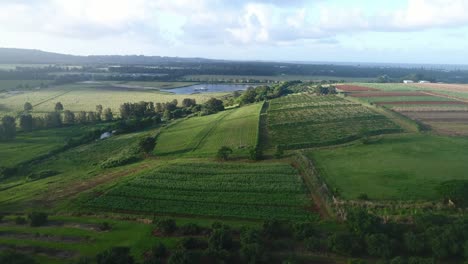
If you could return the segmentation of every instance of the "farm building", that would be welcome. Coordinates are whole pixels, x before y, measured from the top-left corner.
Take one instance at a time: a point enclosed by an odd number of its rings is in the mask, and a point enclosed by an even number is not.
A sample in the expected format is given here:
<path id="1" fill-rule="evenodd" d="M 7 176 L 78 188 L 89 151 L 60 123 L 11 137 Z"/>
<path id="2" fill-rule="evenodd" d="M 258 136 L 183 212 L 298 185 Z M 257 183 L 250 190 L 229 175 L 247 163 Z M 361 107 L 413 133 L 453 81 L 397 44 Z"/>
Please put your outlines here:
<path id="1" fill-rule="evenodd" d="M 112 133 L 108 132 L 104 132 L 106 133 L 101 134 L 100 138 L 101 140 L 106 139 L 112 136 Z"/>
<path id="2" fill-rule="evenodd" d="M 430 83 L 430 81 L 422 80 L 420 81 L 418 82 L 420 83 Z"/>
<path id="3" fill-rule="evenodd" d="M 410 80 L 403 80 L 403 83 L 407 84 L 412 83 L 414 83 L 414 81 Z"/>

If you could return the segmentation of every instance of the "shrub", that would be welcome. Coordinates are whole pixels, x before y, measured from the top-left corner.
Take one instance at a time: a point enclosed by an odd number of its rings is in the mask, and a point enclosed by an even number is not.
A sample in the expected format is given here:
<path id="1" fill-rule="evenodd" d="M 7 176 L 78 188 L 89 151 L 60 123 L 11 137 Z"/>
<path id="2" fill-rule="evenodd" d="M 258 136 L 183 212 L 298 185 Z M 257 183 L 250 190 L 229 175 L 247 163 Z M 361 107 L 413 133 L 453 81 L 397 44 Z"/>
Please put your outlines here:
<path id="1" fill-rule="evenodd" d="M 175 232 L 177 228 L 176 223 L 174 219 L 161 219 L 153 221 L 156 225 L 157 230 L 164 234 L 171 234 Z"/>
<path id="2" fill-rule="evenodd" d="M 263 233 L 266 237 L 271 238 L 276 238 L 290 235 L 290 226 L 288 222 L 282 222 L 278 220 L 272 219 L 274 220 L 266 220 L 263 224 Z"/>
<path id="3" fill-rule="evenodd" d="M 304 244 L 306 249 L 313 252 L 317 251 L 321 249 L 321 241 L 319 238 L 313 237 L 309 237 L 304 240 Z"/>
<path id="4" fill-rule="evenodd" d="M 8 250 L 7 251 L 1 252 L 0 255 L 0 263 L 17 264 L 33 264 L 37 263 L 34 259 L 29 256 L 16 252 Z"/>
<path id="5" fill-rule="evenodd" d="M 46 224 L 48 220 L 48 216 L 46 213 L 42 212 L 33 212 L 28 215 L 28 217 L 30 222 L 30 226 L 36 227 L 45 225 Z"/>
<path id="6" fill-rule="evenodd" d="M 98 225 L 98 229 L 101 231 L 108 231 L 112 229 L 112 226 L 107 222 L 103 222 Z"/>
<path id="7" fill-rule="evenodd" d="M 367 194 L 363 193 L 361 193 L 360 195 L 359 193 L 358 199 L 361 200 L 365 200 L 365 201 L 369 200 L 369 198 Z"/>
<path id="8" fill-rule="evenodd" d="M 298 223 L 294 225 L 294 235 L 296 239 L 302 240 L 309 237 L 314 236 L 312 235 L 316 234 L 315 226 L 311 223 Z"/>
<path id="9" fill-rule="evenodd" d="M 224 161 L 228 160 L 229 156 L 229 155 L 233 153 L 232 149 L 226 146 L 222 146 L 218 151 L 216 157 L 221 160 L 225 160 Z"/>
<path id="10" fill-rule="evenodd" d="M 15 224 L 20 225 L 25 225 L 27 222 L 26 218 L 19 216 L 18 215 L 15 219 Z"/>
<path id="11" fill-rule="evenodd" d="M 407 264 L 435 264 L 435 260 L 431 258 L 412 257 L 411 257 L 408 260 Z"/>
<path id="12" fill-rule="evenodd" d="M 276 148 L 275 155 L 274 153 L 275 158 L 280 159 L 282 156 L 283 158 L 284 152 L 284 146 L 280 145 L 277 145 Z"/>
<path id="13" fill-rule="evenodd" d="M 227 228 L 217 228 L 219 229 L 214 229 L 211 234 L 208 241 L 209 245 L 210 248 L 214 250 L 221 250 L 226 249 L 226 250 L 231 248 L 233 243 L 232 236 L 230 230 Z"/>
<path id="14" fill-rule="evenodd" d="M 180 232 L 184 235 L 196 235 L 200 233 L 201 232 L 201 228 L 196 224 L 192 223 L 189 223 L 185 225 L 180 227 Z"/>
<path id="15" fill-rule="evenodd" d="M 390 261 L 390 264 L 406 264 L 406 260 L 403 257 L 399 256 L 394 258 Z"/>
<path id="16" fill-rule="evenodd" d="M 206 242 L 192 237 L 186 237 L 188 238 L 184 238 L 179 242 L 178 247 L 182 249 L 193 250 L 193 249 L 197 249 L 206 248 L 207 246 Z"/>
<path id="17" fill-rule="evenodd" d="M 363 260 L 359 259 L 351 259 L 346 263 L 351 264 L 366 264 L 367 262 Z"/>
<path id="18" fill-rule="evenodd" d="M 249 158 L 256 161 L 261 159 L 263 154 L 262 150 L 258 146 L 256 147 L 251 147 L 249 150 Z"/>
<path id="19" fill-rule="evenodd" d="M 101 161 L 100 167 L 103 168 L 112 168 L 121 166 L 133 163 L 138 161 L 142 159 L 137 155 L 119 155 L 115 157 L 110 157 L 110 158 L 102 162 Z"/>
<path id="20" fill-rule="evenodd" d="M 96 260 L 97 264 L 131 264 L 135 263 L 133 258 L 130 254 L 130 249 L 127 247 L 114 247 L 110 249 L 100 253 L 96 256 Z"/>
<path id="21" fill-rule="evenodd" d="M 37 180 L 42 179 L 53 176 L 60 174 L 60 172 L 52 170 L 43 170 L 45 171 L 41 171 L 38 173 L 33 173 L 28 176 L 28 179 L 31 180 Z"/>
<path id="22" fill-rule="evenodd" d="M 187 250 L 178 250 L 174 252 L 173 252 L 170 257 L 168 261 L 169 264 L 189 264 L 193 263 Z"/>

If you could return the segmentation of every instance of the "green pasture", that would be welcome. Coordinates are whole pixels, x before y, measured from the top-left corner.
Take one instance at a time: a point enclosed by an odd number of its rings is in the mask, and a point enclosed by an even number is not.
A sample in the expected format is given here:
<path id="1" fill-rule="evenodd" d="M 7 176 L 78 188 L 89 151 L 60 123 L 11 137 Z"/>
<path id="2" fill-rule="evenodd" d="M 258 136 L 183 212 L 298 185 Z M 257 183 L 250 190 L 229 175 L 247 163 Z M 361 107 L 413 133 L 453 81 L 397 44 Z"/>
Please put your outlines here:
<path id="1" fill-rule="evenodd" d="M 317 167 L 332 189 L 337 188 L 340 196 L 345 199 L 355 199 L 362 194 L 367 194 L 371 199 L 380 200 L 434 200 L 439 198 L 435 188 L 442 182 L 454 179 L 467 179 L 468 140 L 464 138 L 456 138 L 418 134 L 407 134 L 405 135 L 390 135 L 371 140 L 371 144 L 363 144 L 357 143 L 347 147 L 318 149 L 310 151 L 309 156 L 314 160 Z"/>

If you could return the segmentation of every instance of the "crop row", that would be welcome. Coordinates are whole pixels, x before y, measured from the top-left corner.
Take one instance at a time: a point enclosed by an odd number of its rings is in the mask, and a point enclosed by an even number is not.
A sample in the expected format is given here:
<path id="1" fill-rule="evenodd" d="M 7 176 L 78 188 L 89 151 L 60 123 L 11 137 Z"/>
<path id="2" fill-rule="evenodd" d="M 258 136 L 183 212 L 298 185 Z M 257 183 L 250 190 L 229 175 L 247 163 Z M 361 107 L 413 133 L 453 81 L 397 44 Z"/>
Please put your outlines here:
<path id="1" fill-rule="evenodd" d="M 155 200 L 117 196 L 105 195 L 92 200 L 89 205 L 95 208 L 100 208 L 108 210 L 127 211 L 166 214 L 197 215 L 221 217 L 249 218 L 254 219 L 264 219 L 271 218 L 297 220 L 306 220 L 314 216 L 304 208 L 294 207 L 263 206 L 234 204 L 198 202 L 189 201 Z"/>
<path id="2" fill-rule="evenodd" d="M 383 117 L 368 108 L 361 106 L 345 106 L 347 107 L 331 108 L 312 108 L 297 110 L 277 111 L 270 113 L 269 118 L 269 124 L 273 125 L 278 124 L 312 121 L 316 123 L 330 122 L 334 122 L 340 120 L 366 118 Z"/>
<path id="3" fill-rule="evenodd" d="M 145 186 L 150 187 L 165 188 L 173 190 L 195 190 L 212 191 L 221 190 L 227 192 L 273 192 L 302 193 L 305 191 L 303 186 L 300 185 L 296 182 L 291 182 L 287 183 L 283 182 L 279 182 L 265 183 L 260 181 L 252 183 L 233 182 L 217 181 L 213 182 L 199 181 L 177 181 L 163 180 L 138 178 L 129 183 L 133 186 Z"/>
<path id="4" fill-rule="evenodd" d="M 226 174 L 228 175 L 220 174 L 201 174 L 197 175 L 185 174 L 156 173 L 155 174 L 145 175 L 140 178 L 147 179 L 159 181 L 176 181 L 195 182 L 218 181 L 229 182 L 236 183 L 234 182 L 249 183 L 255 183 L 259 181 L 266 183 L 285 183 L 294 182 L 293 180 L 300 182 L 299 176 L 276 174 Z"/>
<path id="5" fill-rule="evenodd" d="M 243 204 L 260 205 L 291 206 L 305 206 L 310 202 L 305 193 L 295 194 L 273 193 L 275 192 L 267 193 L 230 192 L 216 191 L 209 192 L 205 191 L 199 191 L 169 190 L 162 188 L 146 188 L 131 186 L 121 186 L 111 190 L 106 195 L 132 197 L 157 200 L 173 200 L 198 202 Z"/>

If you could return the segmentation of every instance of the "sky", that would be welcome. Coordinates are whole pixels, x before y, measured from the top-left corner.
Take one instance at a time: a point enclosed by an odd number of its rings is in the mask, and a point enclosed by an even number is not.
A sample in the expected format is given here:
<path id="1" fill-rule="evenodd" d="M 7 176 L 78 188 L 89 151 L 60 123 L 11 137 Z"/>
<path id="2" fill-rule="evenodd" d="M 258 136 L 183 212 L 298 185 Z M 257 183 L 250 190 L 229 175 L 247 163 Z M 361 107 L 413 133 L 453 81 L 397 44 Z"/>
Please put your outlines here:
<path id="1" fill-rule="evenodd" d="M 301 61 L 417 63 L 448 64 L 468 64 L 468 0 L 283 0 L 75 0 L 0 0 L 0 47 L 37 49 L 68 54 L 85 55 L 147 55 L 213 58 L 235 60 Z"/>

